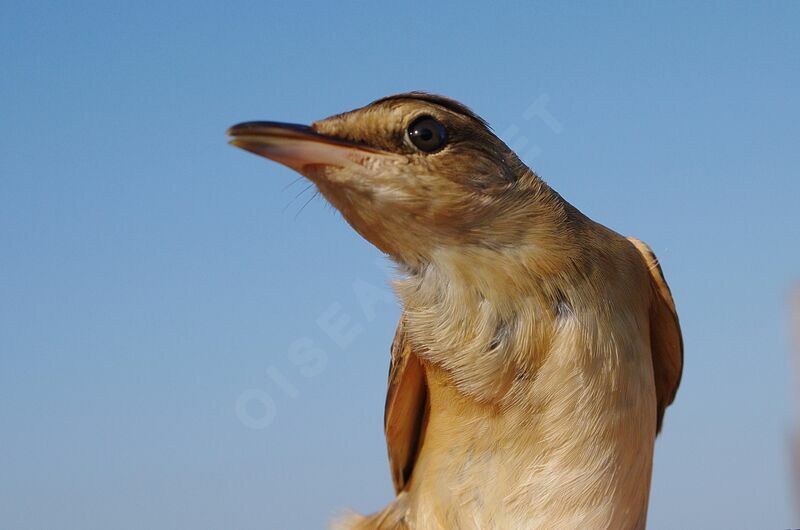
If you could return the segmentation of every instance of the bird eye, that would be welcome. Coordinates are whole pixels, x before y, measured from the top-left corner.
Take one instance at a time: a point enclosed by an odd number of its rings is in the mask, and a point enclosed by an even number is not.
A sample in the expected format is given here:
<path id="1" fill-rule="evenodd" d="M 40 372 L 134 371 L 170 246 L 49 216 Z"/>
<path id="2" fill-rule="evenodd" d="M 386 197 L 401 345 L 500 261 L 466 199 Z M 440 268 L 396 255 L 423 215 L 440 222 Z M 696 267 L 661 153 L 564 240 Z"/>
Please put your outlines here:
<path id="1" fill-rule="evenodd" d="M 408 137 L 412 144 L 422 151 L 428 153 L 434 152 L 444 147 L 447 142 L 447 132 L 443 125 L 429 116 L 423 116 L 418 118 L 408 127 L 407 132 Z"/>

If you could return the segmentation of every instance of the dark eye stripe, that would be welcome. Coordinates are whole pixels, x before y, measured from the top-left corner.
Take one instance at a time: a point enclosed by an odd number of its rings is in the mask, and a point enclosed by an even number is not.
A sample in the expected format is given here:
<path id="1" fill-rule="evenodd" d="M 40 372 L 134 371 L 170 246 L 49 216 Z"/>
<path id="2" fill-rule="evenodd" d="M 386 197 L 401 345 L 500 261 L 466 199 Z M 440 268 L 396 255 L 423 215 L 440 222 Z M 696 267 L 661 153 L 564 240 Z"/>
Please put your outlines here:
<path id="1" fill-rule="evenodd" d="M 447 144 L 447 131 L 441 123 L 429 116 L 421 116 L 412 122 L 407 131 L 408 138 L 415 147 L 424 152 L 431 153 L 441 149 Z"/>

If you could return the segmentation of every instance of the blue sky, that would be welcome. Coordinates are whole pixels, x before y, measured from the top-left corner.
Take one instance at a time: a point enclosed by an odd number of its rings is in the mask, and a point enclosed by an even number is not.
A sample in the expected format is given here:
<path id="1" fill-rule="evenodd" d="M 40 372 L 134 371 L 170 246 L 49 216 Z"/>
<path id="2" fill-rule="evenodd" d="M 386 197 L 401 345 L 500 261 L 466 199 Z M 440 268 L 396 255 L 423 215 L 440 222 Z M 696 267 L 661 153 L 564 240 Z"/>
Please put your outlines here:
<path id="1" fill-rule="evenodd" d="M 389 297 L 387 262 L 329 207 L 287 169 L 229 147 L 223 133 L 233 123 L 258 118 L 305 123 L 401 91 L 420 89 L 453 96 L 474 108 L 562 195 L 597 221 L 650 243 L 662 261 L 680 310 L 686 347 L 684 380 L 657 446 L 650 514 L 650 528 L 788 528 L 800 525 L 790 503 L 788 445 L 793 421 L 788 308 L 789 288 L 800 279 L 800 102 L 800 3 L 540 4 L 489 6 L 481 4 L 207 3 L 3 2 L 0 8 L 0 527 L 11 529 L 319 529 L 336 509 L 376 510 L 391 498 L 391 486 L 381 430 L 388 349 L 400 308 Z M 531 117 L 527 108 L 543 103 L 554 120 Z"/>

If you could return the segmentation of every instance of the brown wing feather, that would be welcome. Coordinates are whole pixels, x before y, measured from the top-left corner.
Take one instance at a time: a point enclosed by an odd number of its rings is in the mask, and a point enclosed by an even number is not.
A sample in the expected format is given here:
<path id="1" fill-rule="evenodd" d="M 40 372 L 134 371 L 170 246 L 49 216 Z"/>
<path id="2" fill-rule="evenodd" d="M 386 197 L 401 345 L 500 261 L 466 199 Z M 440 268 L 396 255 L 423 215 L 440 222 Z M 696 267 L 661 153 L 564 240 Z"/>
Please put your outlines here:
<path id="1" fill-rule="evenodd" d="M 683 341 L 678 316 L 669 286 L 664 278 L 662 270 L 656 257 L 648 245 L 636 238 L 628 238 L 641 254 L 650 273 L 651 284 L 654 293 L 650 308 L 650 318 L 651 348 L 657 396 L 657 433 L 661 429 L 665 408 L 673 402 L 680 382 L 683 366 Z"/>
<path id="2" fill-rule="evenodd" d="M 422 442 L 427 414 L 428 396 L 424 370 L 419 358 L 415 355 L 406 339 L 403 327 L 402 316 L 391 349 L 391 361 L 385 412 L 385 432 L 393 481 L 396 493 L 405 489 L 408 484 L 418 452 Z"/>

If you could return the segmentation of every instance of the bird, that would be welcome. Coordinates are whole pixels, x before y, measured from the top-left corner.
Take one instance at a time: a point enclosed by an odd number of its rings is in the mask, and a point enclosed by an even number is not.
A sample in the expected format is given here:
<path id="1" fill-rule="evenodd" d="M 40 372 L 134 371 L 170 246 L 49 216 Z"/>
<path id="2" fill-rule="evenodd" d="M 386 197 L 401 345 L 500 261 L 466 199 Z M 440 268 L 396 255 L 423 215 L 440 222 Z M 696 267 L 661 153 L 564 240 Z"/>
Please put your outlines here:
<path id="1" fill-rule="evenodd" d="M 305 176 L 356 232 L 395 262 L 398 275 L 392 284 L 403 309 L 392 344 L 385 412 L 385 433 L 395 497 L 385 508 L 367 516 L 350 512 L 332 522 L 331 528 L 355 530 L 515 529 L 643 529 L 646 525 L 654 447 L 667 408 L 675 398 L 683 370 L 683 341 L 676 306 L 658 260 L 649 246 L 636 238 L 627 238 L 590 219 L 550 187 L 507 146 L 481 117 L 455 99 L 424 92 L 409 92 L 381 98 L 365 106 L 305 125 L 263 121 L 240 123 L 227 130 L 232 145 L 283 164 Z"/>

